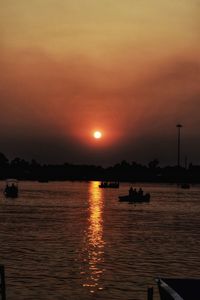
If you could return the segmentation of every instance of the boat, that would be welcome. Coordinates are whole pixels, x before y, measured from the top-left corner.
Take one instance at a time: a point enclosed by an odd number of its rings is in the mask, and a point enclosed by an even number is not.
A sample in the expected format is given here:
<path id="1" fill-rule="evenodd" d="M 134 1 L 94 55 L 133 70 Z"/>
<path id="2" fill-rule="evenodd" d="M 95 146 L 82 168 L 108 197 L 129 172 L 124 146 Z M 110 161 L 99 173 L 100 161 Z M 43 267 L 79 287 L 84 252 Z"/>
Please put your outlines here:
<path id="1" fill-rule="evenodd" d="M 181 184 L 181 188 L 184 189 L 190 189 L 190 184 L 186 183 L 182 183 L 184 184 Z"/>
<path id="2" fill-rule="evenodd" d="M 160 296 L 160 300 L 199 300 L 200 298 L 200 279 L 196 279 L 176 278 L 156 278 L 156 280 L 158 287 Z"/>
<path id="3" fill-rule="evenodd" d="M 151 194 L 147 193 L 142 195 L 137 194 L 135 195 L 131 195 L 119 196 L 119 201 L 122 202 L 138 203 L 146 202 L 150 202 L 150 195 Z"/>
<path id="4" fill-rule="evenodd" d="M 18 196 L 18 181 L 15 179 L 10 179 L 6 180 L 6 186 L 4 190 L 4 195 L 9 198 L 17 198 Z"/>
<path id="5" fill-rule="evenodd" d="M 119 188 L 119 182 L 101 182 L 101 185 L 100 183 L 99 188 Z"/>

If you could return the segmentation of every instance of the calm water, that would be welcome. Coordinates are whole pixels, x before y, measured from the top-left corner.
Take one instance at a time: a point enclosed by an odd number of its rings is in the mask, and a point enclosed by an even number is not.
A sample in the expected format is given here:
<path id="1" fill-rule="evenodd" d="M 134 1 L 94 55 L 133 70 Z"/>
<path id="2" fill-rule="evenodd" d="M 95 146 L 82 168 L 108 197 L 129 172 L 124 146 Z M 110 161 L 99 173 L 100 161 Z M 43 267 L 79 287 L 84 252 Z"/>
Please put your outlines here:
<path id="1" fill-rule="evenodd" d="M 58 300 L 74 300 L 107 299 L 142 300 L 146 299 L 146 290 L 148 286 L 155 286 L 155 299 L 157 299 L 157 289 L 154 283 L 154 279 L 157 275 L 200 278 L 200 187 L 195 186 L 188 190 L 180 190 L 176 186 L 158 185 L 142 185 L 145 190 L 151 193 L 152 199 L 149 204 L 131 204 L 118 202 L 118 195 L 126 194 L 129 185 L 124 183 L 119 190 L 103 190 L 98 188 L 98 182 L 60 182 L 52 183 L 20 182 L 20 198 L 13 200 L 4 198 L 2 194 L 4 183 L 0 182 L 0 263 L 5 265 L 6 270 L 7 300 Z"/>

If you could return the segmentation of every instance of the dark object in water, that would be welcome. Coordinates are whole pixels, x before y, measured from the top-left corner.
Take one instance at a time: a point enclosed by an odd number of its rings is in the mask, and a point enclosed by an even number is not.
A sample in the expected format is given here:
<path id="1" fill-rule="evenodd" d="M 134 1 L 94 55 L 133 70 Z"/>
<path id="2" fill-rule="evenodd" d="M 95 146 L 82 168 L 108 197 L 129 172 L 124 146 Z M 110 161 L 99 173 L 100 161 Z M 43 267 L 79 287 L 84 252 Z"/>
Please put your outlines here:
<path id="1" fill-rule="evenodd" d="M 165 278 L 157 278 L 156 281 L 158 285 L 161 300 L 199 300 L 200 298 L 200 279 L 195 279 Z"/>
<path id="2" fill-rule="evenodd" d="M 137 194 L 135 195 L 131 195 L 119 196 L 119 201 L 124 202 L 136 203 L 137 201 L 137 203 L 148 202 L 150 201 L 150 195 L 148 192 L 147 194 L 141 195 Z"/>
<path id="3" fill-rule="evenodd" d="M 17 198 L 18 196 L 18 181 L 15 179 L 8 179 L 6 182 L 6 186 L 4 190 L 4 195 L 9 198 Z"/>
<path id="4" fill-rule="evenodd" d="M 184 189 L 190 189 L 190 184 L 186 183 L 182 183 L 184 184 L 181 184 L 181 188 Z"/>
<path id="5" fill-rule="evenodd" d="M 99 188 L 119 188 L 119 182 L 101 182 L 101 185 L 100 183 Z"/>

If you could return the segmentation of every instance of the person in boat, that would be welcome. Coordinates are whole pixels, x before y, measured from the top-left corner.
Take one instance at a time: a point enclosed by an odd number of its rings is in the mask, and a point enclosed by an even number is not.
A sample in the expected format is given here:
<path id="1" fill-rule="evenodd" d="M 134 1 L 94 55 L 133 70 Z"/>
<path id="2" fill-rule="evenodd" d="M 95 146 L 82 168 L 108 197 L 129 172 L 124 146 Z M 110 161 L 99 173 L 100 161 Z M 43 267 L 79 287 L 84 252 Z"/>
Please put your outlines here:
<path id="1" fill-rule="evenodd" d="M 140 188 L 138 192 L 138 196 L 142 197 L 143 195 L 143 190 Z"/>
<path id="2" fill-rule="evenodd" d="M 133 196 L 137 196 L 137 192 L 136 187 L 133 191 Z"/>
<path id="3" fill-rule="evenodd" d="M 134 191 L 132 185 L 131 188 L 129 190 L 129 196 L 133 196 Z"/>
<path id="4" fill-rule="evenodd" d="M 134 190 L 131 185 L 131 188 L 129 190 L 129 196 L 136 196 L 137 195 L 137 191 L 135 187 Z"/>
<path id="5" fill-rule="evenodd" d="M 4 192 L 6 195 L 11 194 L 11 195 L 17 193 L 18 191 L 18 190 L 17 186 L 13 183 L 11 185 L 7 184 L 5 188 Z"/>
<path id="6" fill-rule="evenodd" d="M 4 191 L 6 195 L 9 191 L 9 187 L 8 184 L 7 184 Z"/>

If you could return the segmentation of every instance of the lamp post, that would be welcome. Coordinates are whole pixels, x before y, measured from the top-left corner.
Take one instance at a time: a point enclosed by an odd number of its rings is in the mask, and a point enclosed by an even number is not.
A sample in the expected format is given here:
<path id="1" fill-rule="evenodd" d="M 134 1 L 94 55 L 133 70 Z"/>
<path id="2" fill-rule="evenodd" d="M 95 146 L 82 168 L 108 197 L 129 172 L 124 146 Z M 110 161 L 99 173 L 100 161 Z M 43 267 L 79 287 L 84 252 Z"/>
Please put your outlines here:
<path id="1" fill-rule="evenodd" d="M 177 161 L 177 166 L 180 167 L 180 130 L 183 126 L 181 124 L 177 124 L 176 126 L 178 130 L 178 146 Z"/>

